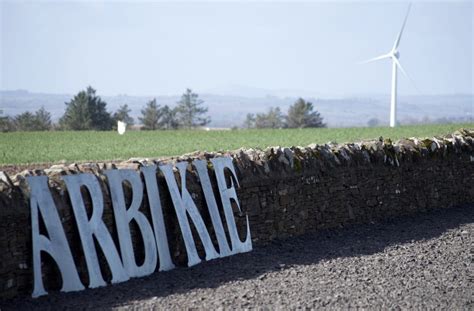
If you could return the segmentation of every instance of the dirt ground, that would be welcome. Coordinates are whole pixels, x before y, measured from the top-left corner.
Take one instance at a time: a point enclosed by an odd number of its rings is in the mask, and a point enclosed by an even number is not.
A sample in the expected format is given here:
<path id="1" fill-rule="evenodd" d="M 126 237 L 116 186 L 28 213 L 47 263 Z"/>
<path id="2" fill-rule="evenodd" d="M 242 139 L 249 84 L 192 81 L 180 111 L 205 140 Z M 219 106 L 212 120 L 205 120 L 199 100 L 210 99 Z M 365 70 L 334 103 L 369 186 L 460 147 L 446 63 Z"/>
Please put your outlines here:
<path id="1" fill-rule="evenodd" d="M 203 263 L 191 268 L 182 267 L 168 272 L 157 272 L 150 276 L 107 287 L 74 293 L 54 293 L 37 299 L 25 298 L 0 302 L 0 310 L 49 309 L 53 310 L 68 309 L 175 309 L 256 308 L 260 307 L 277 308 L 321 308 L 338 309 L 343 308 L 394 309 L 474 309 L 474 280 L 472 267 L 474 232 L 474 205 L 457 208 L 435 211 L 376 224 L 355 225 L 335 230 L 326 230 L 283 241 L 276 241 L 267 246 L 256 248 L 252 252 Z"/>

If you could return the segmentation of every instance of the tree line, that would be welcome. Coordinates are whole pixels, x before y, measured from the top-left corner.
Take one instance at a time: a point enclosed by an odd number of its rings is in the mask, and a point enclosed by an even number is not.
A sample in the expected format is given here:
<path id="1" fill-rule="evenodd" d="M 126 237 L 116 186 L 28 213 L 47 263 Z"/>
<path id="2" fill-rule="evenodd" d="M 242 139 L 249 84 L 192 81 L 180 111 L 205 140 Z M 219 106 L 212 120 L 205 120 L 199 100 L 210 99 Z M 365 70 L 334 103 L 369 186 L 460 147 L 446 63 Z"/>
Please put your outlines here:
<path id="1" fill-rule="evenodd" d="M 0 116 L 0 132 L 25 131 L 72 130 L 89 130 L 104 131 L 116 129 L 117 121 L 121 121 L 131 125 L 135 125 L 135 120 L 130 114 L 131 110 L 127 104 L 121 105 L 117 111 L 113 114 L 107 111 L 107 103 L 96 94 L 96 90 L 89 86 L 74 96 L 70 101 L 65 103 L 66 107 L 64 113 L 57 123 L 52 123 L 51 114 L 42 107 L 35 112 L 25 112 L 13 117 L 5 116 Z M 204 101 L 199 98 L 198 94 L 194 93 L 191 89 L 187 89 L 173 108 L 166 105 L 160 106 L 155 99 L 150 100 L 141 111 L 141 116 L 137 118 L 142 125 L 141 130 L 147 130 L 192 129 L 210 124 L 210 118 L 207 114 L 209 109 L 204 106 Z M 285 116 L 278 107 L 272 107 L 265 113 L 247 114 L 243 127 L 248 128 L 293 128 L 322 127 L 326 126 L 319 112 L 315 111 L 312 103 L 300 98 L 290 106 Z"/>
<path id="2" fill-rule="evenodd" d="M 23 131 L 46 131 L 52 129 L 53 125 L 51 119 L 51 114 L 42 107 L 34 113 L 29 112 L 25 112 L 18 115 L 12 118 L 7 116 L 0 117 L 0 132 Z"/>
<path id="3" fill-rule="evenodd" d="M 96 94 L 96 90 L 89 86 L 86 90 L 81 91 L 68 102 L 65 103 L 66 107 L 64 114 L 55 125 L 51 119 L 51 114 L 42 107 L 34 113 L 29 112 L 25 112 L 13 117 L 5 116 L 0 118 L 0 132 L 23 131 L 71 130 L 91 130 L 104 131 L 116 129 L 117 120 L 132 125 L 136 124 L 134 118 L 129 115 L 131 111 L 127 104 L 120 106 L 118 110 L 113 114 L 107 111 L 107 104 Z M 142 116 L 138 118 L 142 125 L 141 129 L 146 130 L 162 130 L 183 128 L 189 129 L 207 125 L 210 121 L 210 117 L 206 116 L 208 108 L 202 105 L 204 102 L 191 89 L 187 89 L 178 102 L 176 107 L 172 108 L 167 105 L 163 106 L 157 104 L 156 99 L 151 99 L 141 111 Z"/>
<path id="4" fill-rule="evenodd" d="M 258 128 L 256 129 L 265 128 L 313 128 L 326 127 L 326 125 L 323 121 L 323 119 L 318 111 L 314 110 L 313 104 L 301 98 L 299 98 L 294 104 L 290 106 L 286 115 L 284 115 L 279 107 L 271 107 L 266 113 L 248 114 L 247 115 L 243 125 L 244 128 Z"/>

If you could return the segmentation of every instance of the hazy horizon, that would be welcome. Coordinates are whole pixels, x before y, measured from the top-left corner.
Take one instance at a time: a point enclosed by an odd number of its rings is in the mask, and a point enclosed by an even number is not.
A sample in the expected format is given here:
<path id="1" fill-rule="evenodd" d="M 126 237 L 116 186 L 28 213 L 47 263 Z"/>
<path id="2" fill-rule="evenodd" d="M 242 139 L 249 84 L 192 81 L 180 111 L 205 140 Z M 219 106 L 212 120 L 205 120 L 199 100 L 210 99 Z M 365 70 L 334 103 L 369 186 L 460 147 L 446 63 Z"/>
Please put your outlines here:
<path id="1" fill-rule="evenodd" d="M 26 90 L 33 93 L 58 94 L 75 94 L 90 85 L 97 89 L 99 96 L 170 96 L 182 94 L 187 87 L 201 94 L 254 96 L 268 93 L 273 96 L 336 98 L 364 96 L 384 96 L 390 93 L 391 66 L 388 60 L 359 66 L 357 62 L 389 51 L 401 26 L 407 7 L 407 2 L 376 3 L 372 2 L 329 3 L 210 2 L 203 3 L 189 2 L 172 3 L 168 2 L 90 2 L 82 1 L 62 3 L 45 1 L 27 2 L 2 1 L 1 6 L 0 90 Z M 401 63 L 421 91 L 417 91 L 403 75 L 399 75 L 399 96 L 424 95 L 473 94 L 473 4 L 469 2 L 438 2 L 414 1 L 400 45 Z"/>
<path id="2" fill-rule="evenodd" d="M 199 95 L 209 95 L 235 97 L 252 98 L 276 97 L 281 99 L 288 98 L 293 98 L 328 99 L 348 99 L 361 98 L 370 99 L 390 96 L 390 92 L 384 93 L 370 93 L 348 94 L 339 96 L 335 95 L 324 96 L 312 93 L 304 90 L 298 90 L 276 89 L 274 90 L 254 87 L 250 87 L 238 85 L 238 86 L 231 85 L 230 87 L 224 88 L 217 88 L 201 91 L 188 87 Z M 92 85 L 88 85 L 81 88 L 78 88 L 76 92 L 70 93 L 65 92 L 57 93 L 37 91 L 33 91 L 26 89 L 0 89 L 0 93 L 13 92 L 26 92 L 30 94 L 57 95 L 71 96 L 71 98 L 78 93 L 85 90 L 89 86 L 93 87 L 97 92 L 97 96 L 102 97 L 141 97 L 145 98 L 162 97 L 174 97 L 181 96 L 187 88 L 183 89 L 181 92 L 166 94 L 127 94 L 123 93 L 113 94 L 106 94 L 97 89 Z M 399 95 L 399 97 L 421 97 L 450 96 L 474 96 L 474 92 L 470 93 L 455 93 L 433 94 L 407 94 Z M 246 92 L 240 92 L 241 89 L 249 90 Z"/>

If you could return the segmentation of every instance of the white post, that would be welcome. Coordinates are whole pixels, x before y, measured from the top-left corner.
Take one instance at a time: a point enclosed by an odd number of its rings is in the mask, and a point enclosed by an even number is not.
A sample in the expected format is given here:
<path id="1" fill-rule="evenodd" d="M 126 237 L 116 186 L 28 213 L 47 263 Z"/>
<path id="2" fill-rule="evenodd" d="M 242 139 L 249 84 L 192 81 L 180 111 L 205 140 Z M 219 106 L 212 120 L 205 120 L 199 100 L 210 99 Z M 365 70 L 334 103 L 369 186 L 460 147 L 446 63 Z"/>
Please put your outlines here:
<path id="1" fill-rule="evenodd" d="M 395 127 L 396 125 L 397 115 L 396 117 L 397 111 L 396 103 L 397 99 L 397 65 L 395 61 L 392 61 L 392 82 L 391 97 L 390 118 L 390 127 Z"/>

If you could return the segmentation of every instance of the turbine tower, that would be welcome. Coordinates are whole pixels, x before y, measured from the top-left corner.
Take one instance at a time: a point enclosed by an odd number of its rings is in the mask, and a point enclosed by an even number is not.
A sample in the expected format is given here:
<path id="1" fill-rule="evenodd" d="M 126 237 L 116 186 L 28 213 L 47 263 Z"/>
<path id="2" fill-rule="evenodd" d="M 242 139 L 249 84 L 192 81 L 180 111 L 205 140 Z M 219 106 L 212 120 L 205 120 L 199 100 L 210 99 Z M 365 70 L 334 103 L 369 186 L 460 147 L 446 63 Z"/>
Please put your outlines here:
<path id="1" fill-rule="evenodd" d="M 414 84 L 412 79 L 408 75 L 401 65 L 399 60 L 400 56 L 398 49 L 400 42 L 401 37 L 406 23 L 411 6 L 411 3 L 410 3 L 404 20 L 400 31 L 397 37 L 391 50 L 386 54 L 381 55 L 363 62 L 361 63 L 367 63 L 383 59 L 390 58 L 392 61 L 392 76 L 391 95 L 390 118 L 390 127 L 396 127 L 397 113 L 397 68 Z"/>

